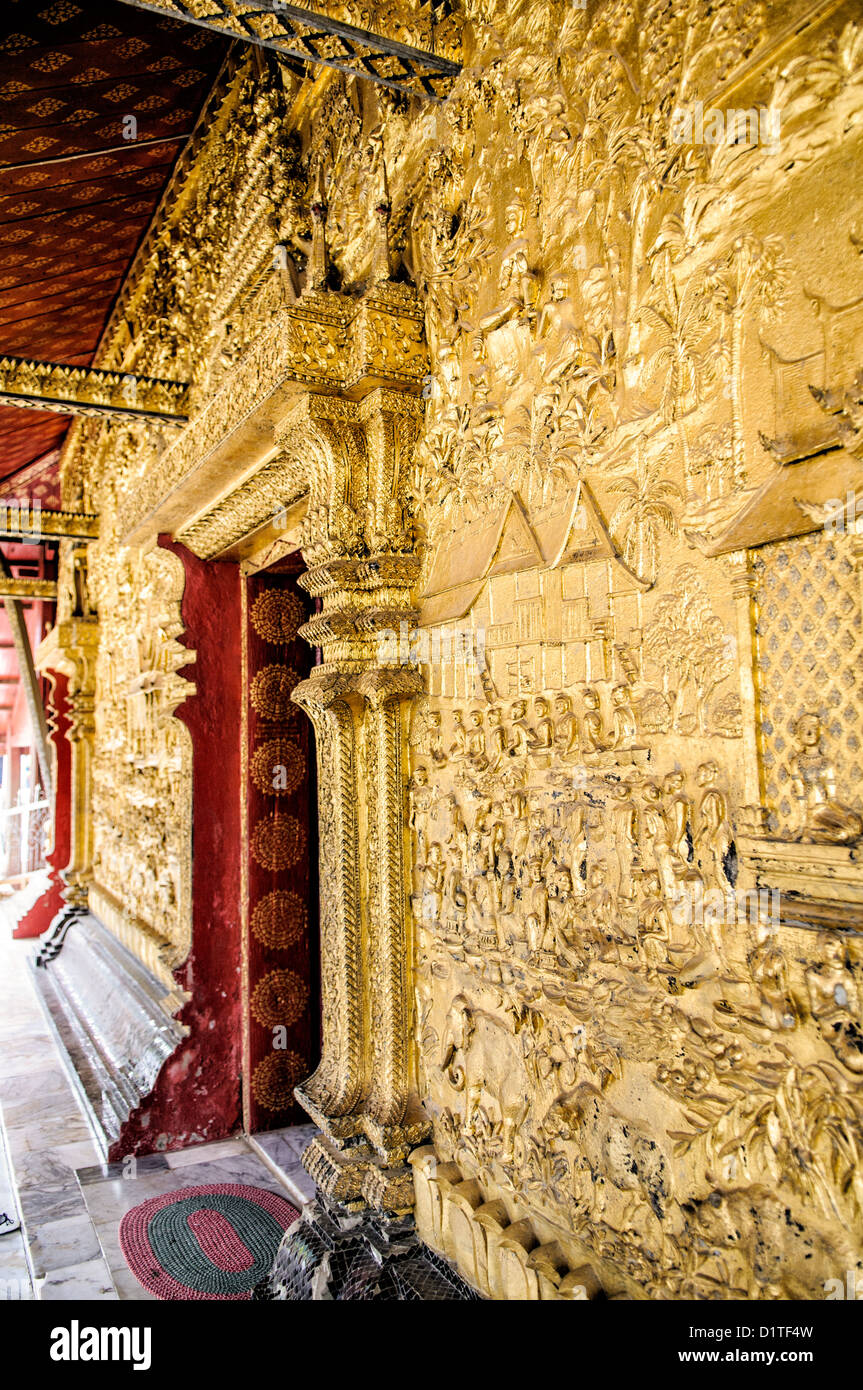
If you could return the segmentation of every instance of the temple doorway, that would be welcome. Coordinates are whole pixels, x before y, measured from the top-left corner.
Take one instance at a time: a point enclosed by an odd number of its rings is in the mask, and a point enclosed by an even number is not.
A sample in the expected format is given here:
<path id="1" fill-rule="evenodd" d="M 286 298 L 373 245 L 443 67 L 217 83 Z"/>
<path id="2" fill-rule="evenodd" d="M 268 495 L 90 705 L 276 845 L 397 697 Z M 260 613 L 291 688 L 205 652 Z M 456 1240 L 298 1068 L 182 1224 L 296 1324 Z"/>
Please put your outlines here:
<path id="1" fill-rule="evenodd" d="M 308 1119 L 293 1098 L 293 1088 L 316 1069 L 320 1056 L 321 1026 L 318 897 L 317 793 L 313 726 L 290 697 L 297 684 L 308 676 L 317 655 L 298 632 L 314 611 L 312 602 L 297 581 L 305 568 L 298 553 L 242 579 L 243 626 L 242 797 L 242 876 L 243 1126 L 249 1136 L 302 1123 Z"/>

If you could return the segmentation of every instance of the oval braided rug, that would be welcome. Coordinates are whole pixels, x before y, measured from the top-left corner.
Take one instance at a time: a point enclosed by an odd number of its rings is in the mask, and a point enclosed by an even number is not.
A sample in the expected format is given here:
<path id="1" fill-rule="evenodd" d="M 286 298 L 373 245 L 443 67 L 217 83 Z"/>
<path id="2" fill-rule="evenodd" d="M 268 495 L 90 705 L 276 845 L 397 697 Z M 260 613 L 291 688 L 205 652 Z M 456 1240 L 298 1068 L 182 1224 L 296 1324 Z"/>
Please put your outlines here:
<path id="1" fill-rule="evenodd" d="M 140 1284 L 160 1300 L 250 1300 L 252 1291 L 269 1273 L 284 1232 L 299 1218 L 299 1212 L 283 1197 L 266 1189 L 235 1184 L 218 1184 L 192 1187 L 151 1198 L 127 1212 L 120 1224 L 119 1241 L 126 1262 Z"/>

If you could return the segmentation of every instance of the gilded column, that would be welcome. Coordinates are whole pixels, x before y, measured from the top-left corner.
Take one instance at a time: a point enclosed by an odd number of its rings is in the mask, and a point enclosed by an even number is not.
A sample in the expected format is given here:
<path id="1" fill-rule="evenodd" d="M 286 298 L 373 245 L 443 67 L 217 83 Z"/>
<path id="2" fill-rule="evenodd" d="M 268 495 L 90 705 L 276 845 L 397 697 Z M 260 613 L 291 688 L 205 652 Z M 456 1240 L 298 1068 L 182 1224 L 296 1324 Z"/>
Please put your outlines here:
<path id="1" fill-rule="evenodd" d="M 93 839 L 92 806 L 92 765 L 95 730 L 95 668 L 99 645 L 99 624 L 95 618 L 74 617 L 57 624 L 45 638 L 36 655 L 36 666 L 41 671 L 57 671 L 67 676 L 68 737 L 71 757 L 70 855 L 68 864 L 59 873 L 65 884 L 62 894 L 66 907 L 40 950 L 39 963 L 45 963 L 58 953 L 70 922 L 87 909 L 89 887 L 92 881 Z"/>

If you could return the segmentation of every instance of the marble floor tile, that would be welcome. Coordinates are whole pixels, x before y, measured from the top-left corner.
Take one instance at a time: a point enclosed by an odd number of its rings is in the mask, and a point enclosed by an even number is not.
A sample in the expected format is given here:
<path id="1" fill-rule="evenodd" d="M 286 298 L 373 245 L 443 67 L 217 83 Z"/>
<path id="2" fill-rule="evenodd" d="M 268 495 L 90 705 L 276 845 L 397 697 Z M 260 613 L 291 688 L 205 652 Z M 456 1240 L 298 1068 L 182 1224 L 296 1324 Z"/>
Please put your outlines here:
<path id="1" fill-rule="evenodd" d="M 0 1103 L 5 1108 L 11 1105 L 37 1097 L 54 1096 L 67 1093 L 69 1089 L 69 1080 L 62 1070 L 47 1067 L 39 1071 L 0 1078 Z"/>
<path id="2" fill-rule="evenodd" d="M 249 1145 L 244 1138 L 238 1138 L 221 1141 L 206 1145 L 196 1146 L 176 1152 L 165 1154 L 169 1167 L 175 1169 L 199 1164 L 202 1160 L 206 1161 L 250 1153 Z"/>
<path id="3" fill-rule="evenodd" d="M 295 1200 L 302 1204 L 314 1198 L 315 1184 L 300 1162 L 302 1154 L 317 1131 L 314 1125 L 303 1125 L 254 1135 L 254 1143 L 262 1148 L 270 1161 L 281 1173 L 287 1186 Z"/>
<path id="4" fill-rule="evenodd" d="M 77 1266 L 101 1257 L 101 1250 L 93 1224 L 85 1209 L 82 1215 L 53 1221 L 34 1227 L 27 1226 L 30 1237 L 30 1252 L 35 1274 L 48 1276 L 54 1272 L 70 1266 Z"/>
<path id="5" fill-rule="evenodd" d="M 47 1034 L 44 1038 L 30 1038 L 22 1042 L 14 1042 L 4 1039 L 0 1048 L 0 1078 L 9 1079 L 46 1070 L 57 1061 L 56 1045 Z"/>
<path id="6" fill-rule="evenodd" d="M 167 1160 L 164 1155 L 145 1155 L 132 1160 L 131 1158 L 113 1163 L 99 1163 L 82 1167 L 77 1170 L 77 1180 L 82 1188 L 86 1186 L 112 1180 L 129 1181 L 153 1174 L 169 1171 Z"/>
<path id="7" fill-rule="evenodd" d="M 231 1183 L 256 1186 L 276 1192 L 284 1193 L 279 1180 L 258 1155 L 250 1153 L 178 1170 L 175 1174 L 177 1188 L 208 1183 Z"/>
<path id="8" fill-rule="evenodd" d="M 255 1142 L 270 1155 L 292 1153 L 299 1159 L 317 1132 L 315 1125 L 302 1125 L 260 1133 L 254 1136 Z"/>
<path id="9" fill-rule="evenodd" d="M 127 1211 L 153 1197 L 195 1186 L 216 1183 L 234 1183 L 257 1186 L 286 1195 L 284 1187 L 259 1157 L 247 1152 L 208 1162 L 193 1164 L 131 1179 L 115 1178 L 89 1183 L 81 1188 L 91 1218 L 99 1230 L 114 1223 L 118 1224 Z"/>
<path id="10" fill-rule="evenodd" d="M 20 1189 L 19 1194 L 19 1201 L 24 1222 L 28 1233 L 32 1234 L 41 1226 L 76 1217 L 88 1215 L 86 1205 L 77 1186 L 69 1185 L 55 1189 L 41 1188 Z"/>
<path id="11" fill-rule="evenodd" d="M 52 1190 L 64 1187 L 78 1188 L 74 1165 L 62 1160 L 59 1149 L 48 1149 L 40 1151 L 25 1150 L 19 1154 L 19 1161 L 16 1166 L 16 1180 L 19 1191 L 34 1189 Z M 73 1150 L 79 1146 L 71 1145 Z"/>
<path id="12" fill-rule="evenodd" d="M 54 1094 L 42 1095 L 38 1093 L 10 1102 L 2 1101 L 3 1116 L 7 1128 L 11 1129 L 40 1124 L 44 1121 L 86 1122 L 76 1098 L 67 1083 L 65 1090 Z"/>
<path id="13" fill-rule="evenodd" d="M 73 1173 L 80 1169 L 98 1165 L 100 1161 L 100 1154 L 94 1141 L 91 1139 L 69 1144 L 61 1145 L 51 1151 L 56 1158 L 66 1164 Z"/>
<path id="14" fill-rule="evenodd" d="M 54 1119 L 46 1118 L 30 1125 L 8 1128 L 7 1133 L 13 1168 L 17 1168 L 18 1156 L 25 1151 L 40 1152 L 49 1149 L 53 1150 L 70 1144 L 92 1140 L 91 1131 L 82 1117 L 62 1116 Z"/>
<path id="15" fill-rule="evenodd" d="M 0 1238 L 0 1301 L 33 1300 L 33 1290 L 24 1242 L 20 1232 L 14 1232 Z"/>
<path id="16" fill-rule="evenodd" d="M 143 1288 L 125 1264 L 120 1268 L 111 1268 L 111 1275 L 118 1298 L 122 1301 L 158 1301 L 155 1296 Z"/>
<path id="17" fill-rule="evenodd" d="M 87 1184 L 81 1190 L 91 1220 L 101 1224 L 118 1223 L 128 1210 L 154 1195 L 161 1195 L 161 1191 L 169 1191 L 177 1185 L 173 1180 L 160 1187 L 156 1176 L 148 1180 L 125 1180 L 118 1178 Z"/>
<path id="18" fill-rule="evenodd" d="M 53 1271 L 47 1276 L 42 1284 L 39 1295 L 41 1301 L 94 1301 L 117 1300 L 117 1294 L 105 1261 L 101 1257 Z"/>

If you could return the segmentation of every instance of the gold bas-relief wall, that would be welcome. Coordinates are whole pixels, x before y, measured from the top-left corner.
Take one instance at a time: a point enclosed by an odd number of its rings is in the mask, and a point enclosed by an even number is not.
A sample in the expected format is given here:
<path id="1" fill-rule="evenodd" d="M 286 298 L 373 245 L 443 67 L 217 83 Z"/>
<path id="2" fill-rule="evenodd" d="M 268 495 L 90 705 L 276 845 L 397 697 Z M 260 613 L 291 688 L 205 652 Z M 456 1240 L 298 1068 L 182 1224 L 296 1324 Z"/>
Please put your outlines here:
<path id="1" fill-rule="evenodd" d="M 402 639 L 428 677 L 412 721 L 413 906 L 417 922 L 416 1024 L 434 1145 L 413 1155 L 422 1235 L 491 1297 L 586 1297 L 599 1281 L 609 1295 L 720 1298 L 824 1297 L 824 1281 L 861 1266 L 863 1032 L 861 1028 L 861 553 L 854 522 L 832 526 L 831 501 L 860 486 L 859 373 L 863 364 L 862 31 L 848 6 L 788 37 L 807 5 L 549 5 L 473 7 L 474 58 L 447 106 L 418 219 L 433 373 L 418 479 L 426 535 L 419 635 Z"/>
<path id="2" fill-rule="evenodd" d="M 101 512 L 90 577 L 101 630 L 95 722 L 93 902 L 144 958 L 176 963 L 189 943 L 190 753 L 171 711 L 181 697 L 178 563 L 135 540 L 164 497 L 182 496 L 166 527 L 206 558 L 267 527 L 281 506 L 306 506 L 298 536 L 323 613 L 308 630 L 325 659 L 297 700 L 315 720 L 321 782 L 324 1064 L 300 1092 L 325 1134 L 313 1171 L 334 1193 L 410 1205 L 423 1238 L 490 1297 L 820 1298 L 826 1281 L 863 1268 L 863 1093 L 860 646 L 863 548 L 853 503 L 863 481 L 863 22 L 854 3 L 469 3 L 459 8 L 462 72 L 444 103 L 419 103 L 329 72 L 302 83 L 273 60 L 243 62 L 210 109 L 112 321 L 98 366 L 191 382 L 188 427 L 77 425 L 64 458 L 64 503 Z M 211 455 L 225 471 L 225 494 L 195 480 Z M 369 1151 L 362 1182 L 344 1176 L 346 1155 Z M 290 359 L 291 392 L 274 387 L 279 353 Z"/>

